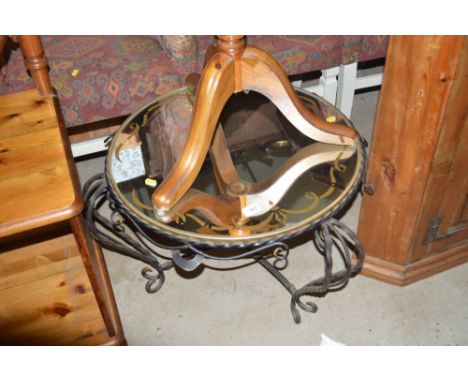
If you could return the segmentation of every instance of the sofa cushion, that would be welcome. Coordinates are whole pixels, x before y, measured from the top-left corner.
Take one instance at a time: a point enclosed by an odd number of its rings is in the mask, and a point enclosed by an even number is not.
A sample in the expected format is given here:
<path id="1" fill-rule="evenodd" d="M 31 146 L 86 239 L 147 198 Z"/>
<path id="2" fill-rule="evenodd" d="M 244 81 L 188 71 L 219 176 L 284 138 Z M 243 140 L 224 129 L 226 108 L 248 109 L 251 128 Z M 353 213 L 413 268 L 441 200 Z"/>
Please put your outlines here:
<path id="1" fill-rule="evenodd" d="M 288 75 L 299 74 L 329 68 L 340 65 L 343 59 L 343 50 L 344 40 L 342 36 L 289 36 L 247 36 L 248 43 L 268 52 L 278 61 Z"/>
<path id="2" fill-rule="evenodd" d="M 340 65 L 346 57 L 343 57 L 344 40 L 343 36 L 301 36 L 297 35 L 285 36 L 274 36 L 248 35 L 246 44 L 255 46 L 265 51 L 274 57 L 284 69 L 287 75 L 299 74 L 329 68 Z M 214 36 L 207 36 L 203 35 L 196 38 L 199 52 L 197 67 L 200 73 L 203 67 L 204 57 L 208 46 L 215 41 Z M 356 45 L 355 49 L 360 49 L 361 45 Z M 354 54 L 350 50 L 347 54 Z"/>
<path id="3" fill-rule="evenodd" d="M 358 60 L 359 62 L 363 62 L 385 57 L 388 48 L 389 36 L 379 35 L 374 35 L 370 36 L 362 36 L 362 43 Z"/>
<path id="4" fill-rule="evenodd" d="M 388 43 L 388 36 L 363 36 L 359 35 L 331 36 L 304 36 L 298 35 L 274 36 L 248 35 L 247 44 L 256 46 L 272 55 L 280 64 L 288 75 L 293 75 L 331 68 L 339 65 L 371 60 L 385 56 Z M 186 49 L 184 53 L 190 54 L 192 58 L 198 52 L 198 61 L 196 66 L 192 65 L 189 69 L 195 69 L 199 74 L 203 67 L 204 56 L 209 45 L 215 41 L 214 36 L 203 36 L 196 36 L 196 41 L 192 38 L 190 46 L 191 50 Z M 176 36 L 169 36 L 177 41 Z M 189 36 L 179 36 L 184 38 Z"/>
<path id="5" fill-rule="evenodd" d="M 70 127 L 96 121 L 128 115 L 156 97 L 182 85 L 187 75 L 194 73 L 201 73 L 207 48 L 215 41 L 215 37 L 210 35 L 197 36 L 43 36 L 42 40 L 46 55 L 49 60 L 51 83 L 58 92 L 66 126 Z M 300 74 L 358 61 L 366 61 L 385 56 L 388 40 L 386 36 L 258 36 L 247 36 L 248 44 L 256 46 L 271 54 L 285 70 L 288 75 Z M 15 92 L 34 87 L 32 80 L 26 71 L 20 49 L 14 49 L 7 62 L 1 69 L 0 84 L 0 94 Z"/>
<path id="6" fill-rule="evenodd" d="M 42 40 L 46 56 L 49 62 L 52 86 L 57 90 L 66 125 L 70 127 L 95 121 L 127 115 L 133 112 L 156 97 L 180 86 L 179 78 L 170 61 L 158 41 L 150 36 L 42 36 Z M 6 66 L 4 83 L 0 93 L 15 92 L 34 87 L 32 80 L 26 71 L 20 49 L 13 49 Z"/>

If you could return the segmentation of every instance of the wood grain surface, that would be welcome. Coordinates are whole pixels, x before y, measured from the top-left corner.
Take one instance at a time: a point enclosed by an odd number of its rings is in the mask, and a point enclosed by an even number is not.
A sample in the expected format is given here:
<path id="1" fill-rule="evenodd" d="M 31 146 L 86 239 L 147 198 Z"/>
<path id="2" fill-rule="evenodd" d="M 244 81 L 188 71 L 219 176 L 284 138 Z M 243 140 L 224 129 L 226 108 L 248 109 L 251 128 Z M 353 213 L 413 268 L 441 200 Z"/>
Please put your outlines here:
<path id="1" fill-rule="evenodd" d="M 110 340 L 87 274 L 82 262 L 76 241 L 72 233 L 0 253 L 0 344 L 55 345 L 82 345 L 103 344 Z"/>
<path id="2" fill-rule="evenodd" d="M 82 200 L 75 192 L 55 111 L 52 97 L 42 97 L 36 89 L 0 96 L 0 238 L 51 223 L 67 219 L 79 213 L 82 207 Z"/>
<path id="3" fill-rule="evenodd" d="M 467 229 L 453 237 L 448 230 L 462 216 L 467 194 L 467 169 L 466 160 L 467 122 L 466 65 L 467 45 L 465 36 L 392 36 L 387 56 L 382 89 L 377 113 L 366 181 L 374 184 L 374 195 L 364 195 L 359 222 L 359 235 L 366 250 L 365 274 L 399 285 L 404 285 L 468 260 Z M 432 219 L 440 215 L 443 219 L 433 243 L 426 243 L 425 238 Z"/>

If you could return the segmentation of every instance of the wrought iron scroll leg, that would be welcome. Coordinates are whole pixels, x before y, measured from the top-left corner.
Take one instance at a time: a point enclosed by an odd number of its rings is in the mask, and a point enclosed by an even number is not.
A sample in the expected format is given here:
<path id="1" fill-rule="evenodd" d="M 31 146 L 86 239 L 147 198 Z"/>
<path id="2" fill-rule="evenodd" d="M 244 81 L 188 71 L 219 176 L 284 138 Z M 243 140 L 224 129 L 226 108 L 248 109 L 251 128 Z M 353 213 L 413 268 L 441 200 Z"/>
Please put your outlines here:
<path id="1" fill-rule="evenodd" d="M 297 294 L 297 290 L 293 283 L 292 283 L 273 265 L 269 261 L 263 257 L 259 257 L 255 260 L 266 269 L 272 276 L 276 278 L 291 295 L 291 310 L 295 323 L 300 323 L 301 319 L 299 311 L 296 306 L 297 302 L 295 296 Z M 317 305 L 311 302 L 308 302 L 310 308 L 305 309 L 312 313 L 318 310 Z"/>
<path id="2" fill-rule="evenodd" d="M 316 235 L 316 243 L 319 250 L 324 256 L 325 267 L 323 276 L 308 283 L 298 290 L 280 271 L 275 265 L 270 263 L 265 256 L 258 255 L 253 258 L 261 265 L 283 285 L 291 295 L 291 301 L 290 306 L 294 321 L 300 323 L 301 319 L 298 306 L 305 311 L 315 313 L 318 309 L 317 305 L 310 301 L 303 303 L 300 298 L 305 295 L 324 295 L 330 291 L 336 290 L 345 286 L 350 278 L 358 273 L 362 266 L 364 258 L 364 250 L 357 237 L 351 230 L 342 223 L 333 218 L 323 223 L 319 229 L 322 236 Z M 333 273 L 332 249 L 333 245 L 341 249 L 341 255 L 343 259 L 344 269 Z M 353 266 L 352 261 L 352 251 L 348 250 L 352 247 L 358 259 Z"/>
<path id="3" fill-rule="evenodd" d="M 158 291 L 164 283 L 165 279 L 164 271 L 173 267 L 174 263 L 170 261 L 161 264 L 154 256 L 150 255 L 149 251 L 138 242 L 124 233 L 123 227 L 119 227 L 113 222 L 100 215 L 96 208 L 103 198 L 107 196 L 108 190 L 106 182 L 103 174 L 99 174 L 90 179 L 84 186 L 85 212 L 85 221 L 91 236 L 106 248 L 121 254 L 141 261 L 153 268 L 146 267 L 142 269 L 141 274 L 147 281 L 145 288 L 148 293 L 154 293 Z M 108 232 L 112 232 L 123 241 L 118 243 L 113 237 L 109 236 Z M 113 209 L 113 215 L 117 210 Z M 100 227 L 95 223 L 100 223 Z M 151 273 L 156 270 L 156 274 Z"/>

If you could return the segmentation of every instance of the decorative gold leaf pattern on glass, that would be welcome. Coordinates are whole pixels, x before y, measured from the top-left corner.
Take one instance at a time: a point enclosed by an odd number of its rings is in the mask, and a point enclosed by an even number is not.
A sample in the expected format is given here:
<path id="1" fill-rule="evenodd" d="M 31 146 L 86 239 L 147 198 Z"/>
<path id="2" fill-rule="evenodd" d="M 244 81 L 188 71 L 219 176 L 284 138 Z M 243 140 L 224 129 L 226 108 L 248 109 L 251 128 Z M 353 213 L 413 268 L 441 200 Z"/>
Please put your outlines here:
<path id="1" fill-rule="evenodd" d="M 137 193 L 135 189 L 132 190 L 131 198 L 134 204 L 138 207 L 142 209 L 148 210 L 152 211 L 154 209 L 140 201 L 137 195 Z"/>

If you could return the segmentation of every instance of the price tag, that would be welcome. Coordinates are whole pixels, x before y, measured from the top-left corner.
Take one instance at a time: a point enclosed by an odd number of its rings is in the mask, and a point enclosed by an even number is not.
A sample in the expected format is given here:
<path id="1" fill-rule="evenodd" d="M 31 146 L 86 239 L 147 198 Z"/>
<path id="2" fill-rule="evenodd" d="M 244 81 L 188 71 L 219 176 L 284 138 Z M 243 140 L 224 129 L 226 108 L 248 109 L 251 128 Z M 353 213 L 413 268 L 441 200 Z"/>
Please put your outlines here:
<path id="1" fill-rule="evenodd" d="M 242 213 L 246 216 L 252 216 L 261 211 L 261 207 L 259 204 L 255 203 L 245 206 L 242 210 Z"/>

